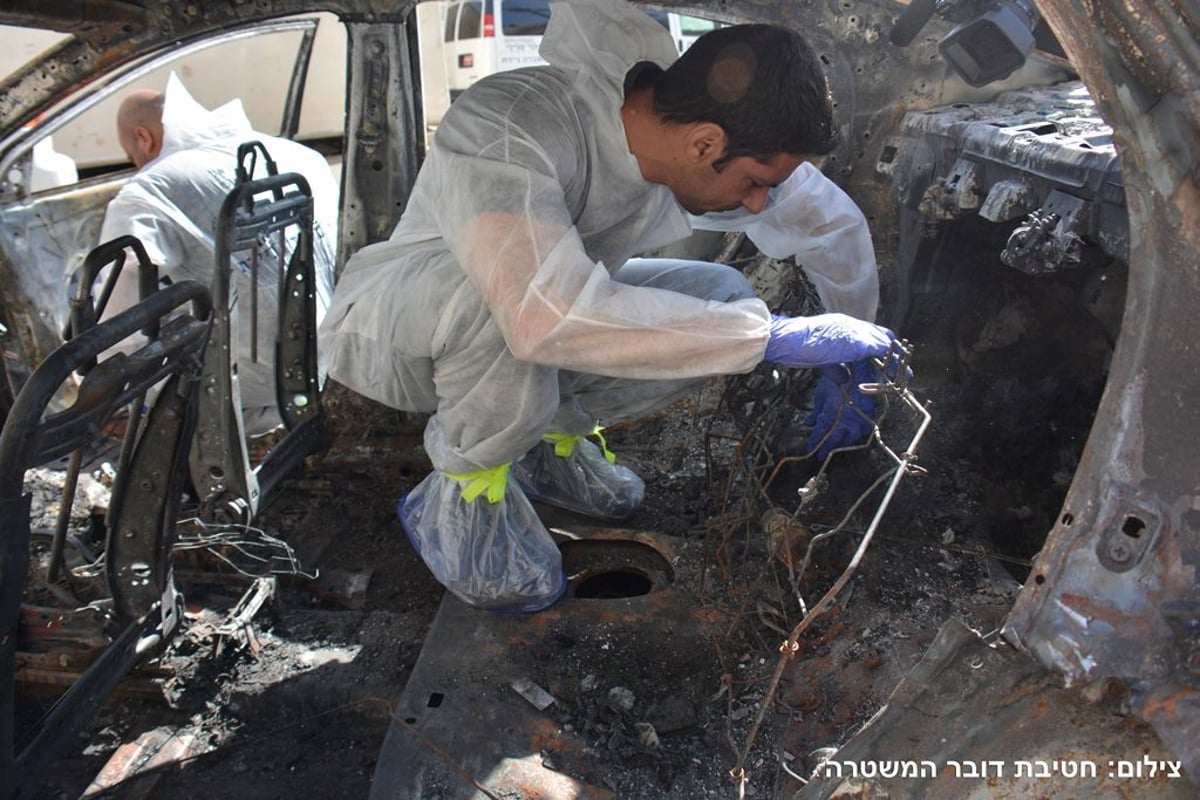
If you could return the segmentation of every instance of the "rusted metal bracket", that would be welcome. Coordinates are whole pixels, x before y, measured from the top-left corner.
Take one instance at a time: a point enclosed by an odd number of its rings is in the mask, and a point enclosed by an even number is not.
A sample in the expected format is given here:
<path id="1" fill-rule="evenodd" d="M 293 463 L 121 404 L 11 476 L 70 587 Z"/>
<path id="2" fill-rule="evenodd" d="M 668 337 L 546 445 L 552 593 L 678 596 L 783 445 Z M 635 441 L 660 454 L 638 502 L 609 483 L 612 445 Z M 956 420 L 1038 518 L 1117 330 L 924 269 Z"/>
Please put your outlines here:
<path id="1" fill-rule="evenodd" d="M 1082 234 L 1087 228 L 1086 221 L 1092 212 L 1092 204 L 1057 190 L 1050 193 L 1045 206 L 1030 213 L 1024 222 L 1013 232 L 1000 256 L 1002 263 L 1032 275 L 1052 273 L 1061 269 L 1079 267 L 1084 263 L 1087 249 Z"/>

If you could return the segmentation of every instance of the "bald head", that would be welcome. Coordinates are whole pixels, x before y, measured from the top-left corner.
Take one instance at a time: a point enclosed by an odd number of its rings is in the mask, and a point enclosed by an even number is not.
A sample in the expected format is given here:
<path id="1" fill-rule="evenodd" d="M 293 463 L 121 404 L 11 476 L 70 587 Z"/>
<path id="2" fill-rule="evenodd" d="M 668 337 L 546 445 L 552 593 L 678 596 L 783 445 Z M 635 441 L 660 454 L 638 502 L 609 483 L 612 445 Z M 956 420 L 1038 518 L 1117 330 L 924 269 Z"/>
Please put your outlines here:
<path id="1" fill-rule="evenodd" d="M 140 168 L 157 156 L 161 150 L 163 137 L 162 118 L 164 93 L 146 89 L 134 91 L 123 99 L 118 110 L 117 119 L 118 136 L 122 148 L 136 167 Z"/>

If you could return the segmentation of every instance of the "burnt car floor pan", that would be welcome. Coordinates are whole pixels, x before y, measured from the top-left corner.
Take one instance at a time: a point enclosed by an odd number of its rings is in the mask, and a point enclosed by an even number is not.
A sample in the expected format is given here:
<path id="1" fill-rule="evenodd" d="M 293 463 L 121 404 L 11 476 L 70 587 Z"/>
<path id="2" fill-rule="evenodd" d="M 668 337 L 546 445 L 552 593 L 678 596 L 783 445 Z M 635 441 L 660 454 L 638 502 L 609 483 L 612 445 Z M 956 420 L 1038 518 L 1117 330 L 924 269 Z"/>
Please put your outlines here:
<path id="1" fill-rule="evenodd" d="M 695 581 L 701 560 L 696 544 L 650 533 L 601 529 L 556 530 L 570 582 L 566 596 L 548 610 L 533 615 L 497 614 L 472 608 L 446 593 L 391 721 L 373 777 L 372 800 L 492 797 L 591 800 L 621 796 L 629 786 L 644 786 L 656 767 L 645 754 L 658 744 L 656 727 L 697 730 L 696 709 L 720 685 L 706 637 L 718 621 L 681 585 Z M 626 759 L 607 734 L 596 731 L 611 731 L 628 744 Z"/>

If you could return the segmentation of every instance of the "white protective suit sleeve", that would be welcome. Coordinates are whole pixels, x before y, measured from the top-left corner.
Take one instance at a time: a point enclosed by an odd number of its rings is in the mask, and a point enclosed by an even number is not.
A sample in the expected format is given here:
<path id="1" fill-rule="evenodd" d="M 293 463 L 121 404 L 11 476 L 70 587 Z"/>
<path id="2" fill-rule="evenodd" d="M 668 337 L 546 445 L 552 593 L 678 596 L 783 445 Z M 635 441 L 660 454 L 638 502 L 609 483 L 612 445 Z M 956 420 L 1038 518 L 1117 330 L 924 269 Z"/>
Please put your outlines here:
<path id="1" fill-rule="evenodd" d="M 813 165 L 805 162 L 783 183 L 771 190 L 769 202 L 762 212 L 755 215 L 744 209 L 689 217 L 694 228 L 719 231 L 744 231 L 760 250 L 769 257 L 780 259 L 794 256 L 814 285 L 826 309 L 870 321 L 875 321 L 879 298 L 879 279 L 874 250 L 865 216 L 845 192 Z"/>
<path id="2" fill-rule="evenodd" d="M 728 303 L 706 301 L 670 291 L 626 285 L 613 281 L 604 265 L 589 258 L 565 204 L 561 172 L 575 167 L 555 162 L 514 120 L 528 118 L 514 113 L 488 132 L 479 155 L 439 153 L 449 160 L 440 165 L 434 212 L 454 255 L 483 296 L 510 350 L 520 360 L 612 377 L 647 379 L 689 378 L 748 371 L 761 361 L 769 333 L 769 313 L 761 300 L 751 299 Z"/>

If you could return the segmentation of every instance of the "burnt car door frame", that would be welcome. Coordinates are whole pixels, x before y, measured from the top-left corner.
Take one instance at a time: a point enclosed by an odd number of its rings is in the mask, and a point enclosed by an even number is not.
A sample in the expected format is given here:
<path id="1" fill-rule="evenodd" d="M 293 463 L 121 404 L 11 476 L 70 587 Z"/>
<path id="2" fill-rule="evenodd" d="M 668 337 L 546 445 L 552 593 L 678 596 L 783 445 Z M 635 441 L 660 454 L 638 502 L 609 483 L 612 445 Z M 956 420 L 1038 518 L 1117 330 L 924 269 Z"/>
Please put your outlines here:
<path id="1" fill-rule="evenodd" d="M 72 274 L 97 242 L 106 206 L 131 171 L 85 179 L 69 186 L 29 193 L 33 146 L 141 77 L 192 54 L 229 43 L 268 34 L 295 32 L 301 33 L 280 124 L 283 136 L 291 136 L 298 130 L 303 96 L 318 22 L 314 16 L 253 22 L 217 31 L 209 31 L 163 46 L 107 73 L 97 74 L 85 90 L 70 91 L 38 115 L 38 125 L 21 127 L 0 141 L 0 284 L 1 343 L 16 356 L 4 359 L 4 384 L 0 389 L 11 401 L 36 365 L 60 344 Z M 47 229 L 58 230 L 70 219 L 71 235 L 50 237 L 57 246 L 55 256 L 64 263 L 61 276 L 34 266 L 36 255 L 29 231 L 41 219 L 48 219 Z M 45 310 L 32 307 L 31 303 L 61 309 L 62 316 L 47 319 Z"/>

